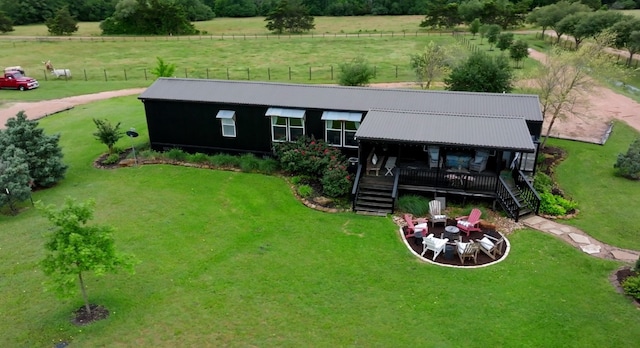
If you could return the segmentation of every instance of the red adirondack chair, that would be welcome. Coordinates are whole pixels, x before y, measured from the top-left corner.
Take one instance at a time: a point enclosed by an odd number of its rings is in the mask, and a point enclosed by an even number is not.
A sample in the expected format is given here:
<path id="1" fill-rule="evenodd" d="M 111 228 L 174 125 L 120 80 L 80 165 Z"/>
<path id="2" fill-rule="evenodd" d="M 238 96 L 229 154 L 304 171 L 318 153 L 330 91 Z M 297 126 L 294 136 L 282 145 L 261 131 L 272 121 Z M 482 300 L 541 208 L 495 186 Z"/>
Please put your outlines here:
<path id="1" fill-rule="evenodd" d="M 480 210 L 474 207 L 471 212 L 468 216 L 462 216 L 456 218 L 457 222 L 457 226 L 459 229 L 467 234 L 467 238 L 471 232 L 476 231 L 481 232 L 481 229 L 479 225 L 480 221 L 481 214 L 482 214 Z"/>
<path id="2" fill-rule="evenodd" d="M 422 231 L 422 236 L 426 236 L 428 229 L 427 225 L 428 219 L 414 219 L 411 214 L 404 214 L 404 218 L 407 225 L 407 229 L 405 235 L 407 237 L 413 237 L 416 229 Z M 417 223 L 420 227 L 415 227 Z"/>

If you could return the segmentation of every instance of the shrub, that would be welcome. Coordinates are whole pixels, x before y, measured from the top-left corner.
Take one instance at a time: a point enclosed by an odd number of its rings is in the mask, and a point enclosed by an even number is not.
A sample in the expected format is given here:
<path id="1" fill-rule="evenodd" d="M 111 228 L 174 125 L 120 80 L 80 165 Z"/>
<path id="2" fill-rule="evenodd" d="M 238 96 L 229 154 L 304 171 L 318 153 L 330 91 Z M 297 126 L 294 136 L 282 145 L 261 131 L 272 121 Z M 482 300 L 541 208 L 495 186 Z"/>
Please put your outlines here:
<path id="1" fill-rule="evenodd" d="M 320 177 L 328 166 L 330 161 L 334 160 L 338 160 L 343 157 L 338 149 L 330 146 L 322 140 L 316 140 L 312 138 L 302 137 L 295 142 L 285 143 L 278 143 L 274 145 L 274 152 L 281 166 L 284 170 L 294 174 L 300 174 L 315 177 Z"/>
<path id="2" fill-rule="evenodd" d="M 162 153 L 149 149 L 139 152 L 138 156 L 142 158 L 153 160 L 162 158 Z"/>
<path id="3" fill-rule="evenodd" d="M 329 197 L 340 197 L 346 195 L 350 192 L 351 184 L 351 178 L 344 163 L 333 163 L 333 165 L 328 168 L 321 179 L 321 183 L 323 188 L 323 194 Z"/>
<path id="4" fill-rule="evenodd" d="M 221 167 L 235 167 L 239 166 L 240 161 L 239 157 L 228 154 L 217 154 L 213 156 L 210 159 L 211 164 Z"/>
<path id="5" fill-rule="evenodd" d="M 613 167 L 616 168 L 616 174 L 627 178 L 636 180 L 640 179 L 640 137 L 631 144 L 626 154 L 619 154 L 616 162 Z"/>
<path id="6" fill-rule="evenodd" d="M 108 155 L 102 162 L 102 164 L 111 165 L 119 162 L 120 158 L 119 154 L 115 153 Z"/>
<path id="7" fill-rule="evenodd" d="M 637 261 L 636 259 L 636 261 L 634 267 L 631 269 L 636 272 L 640 271 L 640 256 Z"/>
<path id="8" fill-rule="evenodd" d="M 415 195 L 404 195 L 399 198 L 397 204 L 398 210 L 409 213 L 415 216 L 424 216 L 428 214 L 429 208 L 429 201 L 426 197 Z"/>
<path id="9" fill-rule="evenodd" d="M 302 185 L 298 187 L 298 192 L 301 197 L 305 198 L 309 197 L 313 194 L 313 190 L 311 186 L 307 185 Z"/>
<path id="10" fill-rule="evenodd" d="M 244 172 L 254 172 L 258 170 L 260 165 L 260 160 L 250 153 L 246 154 L 243 154 L 239 159 L 239 163 L 240 169 Z"/>
<path id="11" fill-rule="evenodd" d="M 341 86 L 366 86 L 375 75 L 375 70 L 364 58 L 358 57 L 347 63 L 343 63 L 339 65 L 339 71 L 340 71 L 338 79 Z"/>
<path id="12" fill-rule="evenodd" d="M 640 276 L 632 276 L 634 277 L 629 277 L 627 278 L 623 281 L 622 286 L 626 294 L 631 296 L 635 298 L 636 299 L 640 299 Z"/>
<path id="13" fill-rule="evenodd" d="M 540 212 L 548 215 L 557 216 L 561 216 L 574 209 L 577 207 L 577 203 L 566 199 L 560 196 L 551 194 L 550 192 L 544 192 L 540 194 L 541 199 L 540 208 Z"/>
<path id="14" fill-rule="evenodd" d="M 208 162 L 210 158 L 209 157 L 207 154 L 200 153 L 197 153 L 193 154 L 187 155 L 186 159 L 188 162 L 197 163 L 204 163 Z"/>
<path id="15" fill-rule="evenodd" d="M 279 166 L 278 161 L 272 158 L 265 158 L 259 162 L 259 171 L 262 173 L 267 174 L 271 174 L 277 171 Z"/>
<path id="16" fill-rule="evenodd" d="M 165 156 L 169 159 L 171 159 L 177 161 L 186 161 L 188 154 L 181 149 L 176 148 L 172 148 L 172 149 L 164 153 L 164 157 Z"/>
<path id="17" fill-rule="evenodd" d="M 553 181 L 550 176 L 544 173 L 540 172 L 539 172 L 535 175 L 533 184 L 536 191 L 540 193 L 549 192 L 551 192 L 554 186 Z"/>

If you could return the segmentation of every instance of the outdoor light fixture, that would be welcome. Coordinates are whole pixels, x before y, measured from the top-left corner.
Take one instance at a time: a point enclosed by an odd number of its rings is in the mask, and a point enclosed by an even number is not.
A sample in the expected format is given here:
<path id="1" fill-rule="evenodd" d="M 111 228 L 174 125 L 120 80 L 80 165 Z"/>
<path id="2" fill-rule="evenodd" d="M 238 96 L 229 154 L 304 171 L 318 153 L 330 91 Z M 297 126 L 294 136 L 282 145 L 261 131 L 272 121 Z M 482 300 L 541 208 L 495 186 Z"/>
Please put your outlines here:
<path id="1" fill-rule="evenodd" d="M 133 157 L 134 155 L 134 162 L 136 166 L 137 164 L 137 159 L 135 151 L 134 143 L 133 142 L 133 138 L 135 138 L 139 136 L 138 132 L 136 132 L 135 128 L 131 127 L 127 132 L 126 130 L 126 135 L 130 137 L 132 145 Z"/>

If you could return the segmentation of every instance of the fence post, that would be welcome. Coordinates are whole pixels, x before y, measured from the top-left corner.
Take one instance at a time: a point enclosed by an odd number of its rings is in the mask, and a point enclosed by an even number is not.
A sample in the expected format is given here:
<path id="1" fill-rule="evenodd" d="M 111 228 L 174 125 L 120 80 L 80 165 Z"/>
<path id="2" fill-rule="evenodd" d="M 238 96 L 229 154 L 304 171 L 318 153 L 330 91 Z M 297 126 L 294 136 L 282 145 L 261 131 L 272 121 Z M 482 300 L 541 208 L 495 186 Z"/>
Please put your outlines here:
<path id="1" fill-rule="evenodd" d="M 188 78 L 187 69 L 186 67 L 185 70 L 185 78 Z"/>
<path id="2" fill-rule="evenodd" d="M 271 80 L 270 68 L 268 68 L 268 80 Z"/>
<path id="3" fill-rule="evenodd" d="M 309 67 L 309 80 L 313 79 L 312 78 L 312 69 L 310 65 Z"/>
<path id="4" fill-rule="evenodd" d="M 87 78 L 86 69 L 83 69 L 85 81 L 87 81 Z"/>
<path id="5" fill-rule="evenodd" d="M 377 76 L 377 66 L 374 65 L 373 79 L 374 78 L 378 77 Z"/>
<path id="6" fill-rule="evenodd" d="M 209 78 L 209 68 L 206 68 L 206 74 L 208 80 Z"/>
<path id="7" fill-rule="evenodd" d="M 144 68 L 144 72 L 145 82 L 147 79 L 147 72 L 146 68 Z"/>
<path id="8" fill-rule="evenodd" d="M 331 80 L 335 79 L 334 78 L 334 76 L 333 65 L 330 66 L 331 76 Z"/>
<path id="9" fill-rule="evenodd" d="M 288 68 L 289 80 L 291 80 L 291 67 L 289 66 Z"/>
<path id="10" fill-rule="evenodd" d="M 251 79 L 250 78 L 250 68 L 247 68 L 247 78 L 250 82 Z"/>
<path id="11" fill-rule="evenodd" d="M 124 73 L 125 81 L 129 80 L 127 78 L 126 68 L 122 70 L 124 71 Z"/>
<path id="12" fill-rule="evenodd" d="M 395 77 L 397 80 L 398 76 L 398 65 L 395 65 Z"/>
<path id="13" fill-rule="evenodd" d="M 46 82 L 48 79 L 47 74 L 47 70 L 45 69 L 43 70 L 44 74 L 44 78 Z"/>
<path id="14" fill-rule="evenodd" d="M 229 70 L 228 66 L 226 69 L 227 77 L 228 81 L 230 79 Z"/>
<path id="15" fill-rule="evenodd" d="M 106 69 L 103 69 L 104 73 L 105 81 L 108 81 Z"/>

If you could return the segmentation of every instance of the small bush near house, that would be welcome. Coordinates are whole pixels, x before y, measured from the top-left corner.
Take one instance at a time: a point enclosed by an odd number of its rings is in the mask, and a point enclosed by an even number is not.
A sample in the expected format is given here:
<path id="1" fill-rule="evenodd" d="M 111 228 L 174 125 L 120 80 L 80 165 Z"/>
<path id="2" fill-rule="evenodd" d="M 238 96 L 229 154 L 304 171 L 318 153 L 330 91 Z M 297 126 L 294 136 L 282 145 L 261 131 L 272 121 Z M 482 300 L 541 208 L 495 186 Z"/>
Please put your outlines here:
<path id="1" fill-rule="evenodd" d="M 640 137 L 631 144 L 626 154 L 619 154 L 616 162 L 613 167 L 616 168 L 616 174 L 629 179 L 638 180 L 640 179 Z"/>
<path id="2" fill-rule="evenodd" d="M 631 296 L 636 299 L 640 299 L 640 276 L 632 276 L 634 277 L 630 277 L 626 278 L 622 284 L 622 286 L 626 294 Z"/>
<path id="3" fill-rule="evenodd" d="M 324 195 L 334 198 L 343 196 L 348 194 L 351 188 L 351 178 L 344 164 L 333 163 L 325 172 L 321 180 Z"/>
<path id="4" fill-rule="evenodd" d="M 535 175 L 533 184 L 536 191 L 540 193 L 548 192 L 552 192 L 553 187 L 554 185 L 553 181 L 550 176 L 544 173 L 540 172 L 539 172 Z"/>
<path id="5" fill-rule="evenodd" d="M 398 210 L 409 213 L 415 216 L 424 216 L 428 214 L 429 208 L 429 201 L 426 197 L 415 195 L 404 195 L 398 198 L 397 206 Z"/>
<path id="6" fill-rule="evenodd" d="M 165 156 L 170 159 L 178 161 L 185 161 L 189 155 L 181 149 L 175 148 L 174 148 L 170 150 L 166 152 L 165 151 Z"/>
<path id="7" fill-rule="evenodd" d="M 209 161 L 211 159 L 210 158 L 207 154 L 201 153 L 194 153 L 196 154 L 191 154 L 187 155 L 187 161 L 193 163 L 205 163 Z"/>
<path id="8" fill-rule="evenodd" d="M 102 164 L 109 165 L 117 163 L 120 161 L 120 157 L 118 153 L 114 153 L 109 155 L 102 161 Z"/>
<path id="9" fill-rule="evenodd" d="M 311 186 L 307 185 L 302 185 L 298 187 L 298 192 L 301 197 L 305 198 L 309 197 L 313 194 L 313 190 Z"/>
<path id="10" fill-rule="evenodd" d="M 559 216 L 566 215 L 568 212 L 577 208 L 577 203 L 566 199 L 560 196 L 554 195 L 549 192 L 544 192 L 540 194 L 541 201 L 540 204 L 540 212 L 548 215 Z"/>
<path id="11" fill-rule="evenodd" d="M 271 174 L 277 171 L 279 167 L 278 161 L 272 158 L 265 158 L 259 162 L 259 171 L 262 173 L 267 174 Z"/>
<path id="12" fill-rule="evenodd" d="M 239 164 L 240 168 L 243 172 L 254 172 L 258 170 L 260 166 L 260 160 L 250 153 L 249 153 L 241 156 L 240 156 L 239 160 Z"/>
<path id="13" fill-rule="evenodd" d="M 229 154 L 217 154 L 213 156 L 212 156 L 210 160 L 211 164 L 216 166 L 223 167 L 235 167 L 239 165 L 240 161 L 239 157 Z"/>

